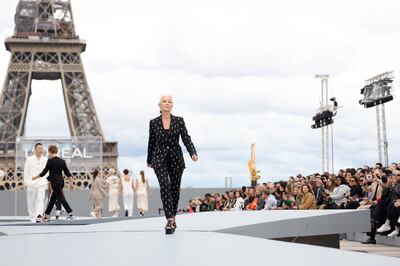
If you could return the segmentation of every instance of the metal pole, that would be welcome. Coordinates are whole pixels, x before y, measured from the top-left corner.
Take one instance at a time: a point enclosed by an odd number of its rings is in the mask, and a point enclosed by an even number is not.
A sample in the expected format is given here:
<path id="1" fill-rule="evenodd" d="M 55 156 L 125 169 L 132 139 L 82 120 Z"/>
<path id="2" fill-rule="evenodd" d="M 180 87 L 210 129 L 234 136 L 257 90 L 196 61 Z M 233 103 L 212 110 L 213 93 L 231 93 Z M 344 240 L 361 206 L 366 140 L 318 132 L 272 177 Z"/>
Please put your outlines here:
<path id="1" fill-rule="evenodd" d="M 321 128 L 322 140 L 322 172 L 324 172 L 325 168 L 325 148 L 324 144 L 325 142 L 325 138 L 324 127 Z M 323 111 L 324 101 L 324 83 L 322 78 L 321 80 L 321 112 Z"/>
<path id="2" fill-rule="evenodd" d="M 385 106 L 383 103 L 381 107 L 382 117 L 382 124 L 383 142 L 383 148 L 384 154 L 383 152 L 384 162 L 384 166 L 386 166 L 386 168 L 389 164 L 388 159 L 388 144 L 386 132 L 386 125 L 385 110 Z"/>
<path id="3" fill-rule="evenodd" d="M 378 155 L 379 155 L 378 159 L 381 164 L 383 164 L 382 155 L 381 135 L 381 127 L 380 110 L 380 105 L 377 105 L 376 108 L 377 130 L 378 148 Z"/>
<path id="4" fill-rule="evenodd" d="M 326 125 L 321 128 L 322 148 L 322 171 L 325 172 L 329 172 L 329 159 L 330 161 L 329 154 L 329 129 Z M 317 78 L 321 80 L 321 101 L 320 112 L 325 112 L 323 111 L 329 110 L 328 101 L 328 83 L 329 75 L 316 75 L 315 78 Z"/>
<path id="5" fill-rule="evenodd" d="M 334 167 L 334 151 L 333 147 L 334 145 L 333 130 L 333 123 L 331 126 L 331 152 L 332 168 L 332 174 L 336 173 L 335 172 Z"/>
<path id="6" fill-rule="evenodd" d="M 325 161 L 324 156 L 325 156 L 324 147 L 324 128 L 323 126 L 321 130 L 322 136 L 322 150 L 321 148 L 322 152 L 322 157 L 321 155 L 322 161 L 322 172 L 324 172 L 325 165 Z"/>

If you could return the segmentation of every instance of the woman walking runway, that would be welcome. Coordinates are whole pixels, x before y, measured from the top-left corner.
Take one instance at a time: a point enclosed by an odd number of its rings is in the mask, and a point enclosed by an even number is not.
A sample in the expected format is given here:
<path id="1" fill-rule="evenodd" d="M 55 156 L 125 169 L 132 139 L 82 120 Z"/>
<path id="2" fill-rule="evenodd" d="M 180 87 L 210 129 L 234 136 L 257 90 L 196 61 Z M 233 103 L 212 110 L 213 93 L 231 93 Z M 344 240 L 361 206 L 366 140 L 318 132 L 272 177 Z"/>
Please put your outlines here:
<path id="1" fill-rule="evenodd" d="M 133 212 L 134 198 L 134 191 L 135 187 L 134 186 L 133 179 L 129 174 L 129 170 L 124 168 L 123 172 L 123 176 L 121 178 L 122 191 L 123 197 L 123 201 L 125 213 L 125 217 L 132 217 Z"/>
<path id="2" fill-rule="evenodd" d="M 143 170 L 141 170 L 140 173 L 140 177 L 136 179 L 136 186 L 135 184 L 136 189 L 137 209 L 138 207 L 140 216 L 144 216 L 144 212 L 148 212 L 148 203 L 149 185 L 148 180 L 145 176 L 145 174 Z"/>
<path id="3" fill-rule="evenodd" d="M 150 121 L 147 163 L 149 167 L 153 168 L 159 182 L 161 198 L 165 215 L 167 219 L 167 223 L 165 227 L 166 234 L 170 234 L 174 233 L 176 226 L 175 216 L 176 216 L 179 201 L 180 191 L 181 179 L 185 166 L 182 150 L 179 144 L 179 136 L 181 136 L 183 142 L 193 161 L 197 161 L 198 158 L 196 150 L 187 131 L 183 118 L 170 114 L 173 107 L 173 100 L 171 96 L 167 95 L 161 97 L 159 104 L 161 115 Z"/>
<path id="4" fill-rule="evenodd" d="M 109 203 L 109 210 L 112 214 L 112 218 L 114 218 L 118 217 L 118 213 L 120 209 L 118 202 L 120 190 L 120 182 L 119 178 L 115 175 L 116 172 L 114 168 L 110 168 L 109 171 L 109 175 L 106 180 L 106 182 L 108 187 Z"/>
<path id="5" fill-rule="evenodd" d="M 104 198 L 107 194 L 103 188 L 103 184 L 101 178 L 102 177 L 97 177 L 99 173 L 98 170 L 94 170 L 92 174 L 93 178 L 90 196 L 89 198 L 92 202 L 93 204 L 93 208 L 91 212 L 90 213 L 91 216 L 96 219 L 100 219 L 102 216 L 102 211 L 104 202 Z"/>

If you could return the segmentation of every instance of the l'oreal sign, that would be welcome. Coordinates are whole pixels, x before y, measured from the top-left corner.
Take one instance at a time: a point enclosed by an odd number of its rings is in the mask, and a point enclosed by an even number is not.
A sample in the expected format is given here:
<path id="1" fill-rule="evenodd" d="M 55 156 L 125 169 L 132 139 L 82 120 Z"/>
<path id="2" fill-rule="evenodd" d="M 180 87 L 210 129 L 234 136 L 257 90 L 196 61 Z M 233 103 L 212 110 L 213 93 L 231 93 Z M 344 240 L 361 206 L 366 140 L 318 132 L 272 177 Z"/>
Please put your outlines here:
<path id="1" fill-rule="evenodd" d="M 102 163 L 102 146 L 103 142 L 101 137 L 82 137 L 60 138 L 27 137 L 18 138 L 16 142 L 16 168 L 22 170 L 25 163 L 26 158 L 34 154 L 34 148 L 36 143 L 41 143 L 43 146 L 43 156 L 48 157 L 48 147 L 55 144 L 58 148 L 58 156 L 66 160 L 68 167 L 72 169 L 79 169 L 79 171 L 91 171 L 91 169 L 101 167 Z"/>
<path id="2" fill-rule="evenodd" d="M 85 148 L 76 148 L 64 147 L 60 149 L 59 150 L 57 156 L 58 156 L 64 159 L 92 159 L 94 155 L 88 155 L 87 149 Z M 25 148 L 25 158 L 27 158 L 32 155 L 34 154 L 34 149 Z M 47 157 L 49 156 L 47 148 L 49 147 L 44 146 L 43 155 L 43 156 Z"/>

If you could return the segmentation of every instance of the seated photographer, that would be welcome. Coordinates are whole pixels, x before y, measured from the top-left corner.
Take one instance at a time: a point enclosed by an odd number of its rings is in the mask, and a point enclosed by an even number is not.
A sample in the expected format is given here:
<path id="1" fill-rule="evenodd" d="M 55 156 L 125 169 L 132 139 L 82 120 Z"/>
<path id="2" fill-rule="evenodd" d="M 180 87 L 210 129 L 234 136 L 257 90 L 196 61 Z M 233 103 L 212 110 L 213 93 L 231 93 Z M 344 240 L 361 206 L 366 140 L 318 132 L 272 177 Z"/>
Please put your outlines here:
<path id="1" fill-rule="evenodd" d="M 364 191 L 364 192 L 368 192 L 368 197 L 371 201 L 375 201 L 381 197 L 383 189 L 383 187 L 381 186 L 379 181 L 382 175 L 382 173 L 381 168 L 375 168 L 372 175 L 366 175 L 365 177 L 361 178 L 360 177 L 360 182 Z"/>
<path id="2" fill-rule="evenodd" d="M 309 185 L 305 184 L 304 183 L 301 187 L 302 199 L 300 204 L 299 207 L 300 210 L 315 209 L 316 209 L 316 203 L 315 198 L 313 194 Z"/>

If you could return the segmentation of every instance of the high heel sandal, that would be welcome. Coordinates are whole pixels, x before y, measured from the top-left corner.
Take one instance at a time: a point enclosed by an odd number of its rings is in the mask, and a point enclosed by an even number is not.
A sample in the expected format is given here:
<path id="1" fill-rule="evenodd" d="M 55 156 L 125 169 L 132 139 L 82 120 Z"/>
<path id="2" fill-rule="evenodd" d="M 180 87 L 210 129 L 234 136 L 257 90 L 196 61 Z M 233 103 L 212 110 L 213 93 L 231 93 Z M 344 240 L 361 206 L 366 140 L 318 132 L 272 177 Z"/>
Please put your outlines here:
<path id="1" fill-rule="evenodd" d="M 174 215 L 173 220 L 173 225 L 176 230 L 177 227 L 175 217 Z"/>
<path id="2" fill-rule="evenodd" d="M 174 222 L 173 218 L 171 218 L 167 220 L 167 223 L 165 227 L 165 233 L 168 234 L 173 234 L 175 230 Z"/>

